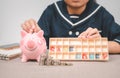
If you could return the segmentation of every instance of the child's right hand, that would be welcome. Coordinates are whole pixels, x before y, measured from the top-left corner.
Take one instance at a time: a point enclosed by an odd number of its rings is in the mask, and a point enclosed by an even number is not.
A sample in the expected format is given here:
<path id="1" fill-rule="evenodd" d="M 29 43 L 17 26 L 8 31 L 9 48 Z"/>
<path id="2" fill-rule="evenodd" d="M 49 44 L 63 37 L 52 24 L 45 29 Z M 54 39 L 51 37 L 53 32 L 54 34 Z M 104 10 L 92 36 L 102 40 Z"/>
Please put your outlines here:
<path id="1" fill-rule="evenodd" d="M 32 33 L 37 32 L 41 30 L 39 26 L 35 20 L 34 19 L 30 19 L 26 21 L 21 25 L 22 29 L 29 33 Z"/>

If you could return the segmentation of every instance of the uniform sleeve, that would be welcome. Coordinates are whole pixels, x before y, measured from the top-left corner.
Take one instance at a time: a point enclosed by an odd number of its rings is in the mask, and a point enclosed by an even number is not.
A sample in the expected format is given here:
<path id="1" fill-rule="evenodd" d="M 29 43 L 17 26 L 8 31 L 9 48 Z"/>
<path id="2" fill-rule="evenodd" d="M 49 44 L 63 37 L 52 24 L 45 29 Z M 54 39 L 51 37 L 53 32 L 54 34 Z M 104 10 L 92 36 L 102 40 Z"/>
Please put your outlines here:
<path id="1" fill-rule="evenodd" d="M 38 22 L 38 24 L 40 27 L 44 32 L 44 36 L 47 43 L 47 48 L 49 46 L 49 42 L 50 32 L 50 23 L 51 19 L 50 21 L 52 15 L 50 14 L 52 14 L 51 7 L 49 5 L 44 11 L 41 16 Z"/>
<path id="2" fill-rule="evenodd" d="M 120 25 L 118 25 L 115 21 L 113 16 L 106 10 L 105 9 L 103 16 L 103 26 L 106 26 L 102 28 L 107 30 L 104 31 L 108 31 L 106 32 L 109 40 L 118 42 L 120 45 Z"/>

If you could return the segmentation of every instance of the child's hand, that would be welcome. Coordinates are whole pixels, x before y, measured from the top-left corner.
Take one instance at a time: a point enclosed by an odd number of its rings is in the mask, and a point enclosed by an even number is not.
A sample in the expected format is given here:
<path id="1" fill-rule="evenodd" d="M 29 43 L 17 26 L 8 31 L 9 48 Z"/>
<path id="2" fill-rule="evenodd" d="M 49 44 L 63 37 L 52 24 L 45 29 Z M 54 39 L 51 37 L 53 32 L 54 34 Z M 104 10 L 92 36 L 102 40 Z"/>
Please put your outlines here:
<path id="1" fill-rule="evenodd" d="M 37 23 L 34 19 L 30 19 L 26 21 L 21 25 L 22 29 L 29 33 L 39 32 L 37 31 L 41 30 Z"/>
<path id="2" fill-rule="evenodd" d="M 101 37 L 100 33 L 98 29 L 89 27 L 86 31 L 82 32 L 78 37 L 84 39 L 90 38 L 90 39 L 94 38 L 98 38 Z"/>

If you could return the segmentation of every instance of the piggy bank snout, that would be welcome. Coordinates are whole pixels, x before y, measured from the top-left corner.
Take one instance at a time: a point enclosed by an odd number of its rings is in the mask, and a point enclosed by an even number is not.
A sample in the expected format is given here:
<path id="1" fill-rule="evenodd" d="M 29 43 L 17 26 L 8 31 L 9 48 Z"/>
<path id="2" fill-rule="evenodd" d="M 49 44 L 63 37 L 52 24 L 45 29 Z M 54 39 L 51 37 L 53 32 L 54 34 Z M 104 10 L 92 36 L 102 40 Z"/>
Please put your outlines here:
<path id="1" fill-rule="evenodd" d="M 35 47 L 35 42 L 33 40 L 29 40 L 27 43 L 27 47 L 30 49 L 36 48 Z"/>

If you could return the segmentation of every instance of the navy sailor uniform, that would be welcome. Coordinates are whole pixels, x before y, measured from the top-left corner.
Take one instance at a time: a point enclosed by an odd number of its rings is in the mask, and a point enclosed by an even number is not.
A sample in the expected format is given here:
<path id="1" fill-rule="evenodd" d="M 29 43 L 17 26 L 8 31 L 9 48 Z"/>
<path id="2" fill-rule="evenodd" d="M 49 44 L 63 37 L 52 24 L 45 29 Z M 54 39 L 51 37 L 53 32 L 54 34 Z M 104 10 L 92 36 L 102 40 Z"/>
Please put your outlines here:
<path id="1" fill-rule="evenodd" d="M 78 37 L 80 33 L 81 33 L 87 29 L 89 27 L 96 28 L 100 31 L 101 31 L 100 33 L 102 37 L 107 37 L 109 41 L 110 40 L 113 41 L 113 40 L 119 43 L 120 43 L 120 25 L 119 25 L 116 23 L 115 22 L 113 16 L 103 7 L 96 3 L 92 0 L 89 0 L 89 1 L 85 10 L 82 14 L 78 15 L 74 14 L 70 15 L 67 10 L 66 5 L 64 1 L 64 0 L 53 3 L 53 4 L 50 5 L 45 9 L 38 22 L 38 24 L 43 31 L 44 29 L 44 36 L 46 40 L 47 44 L 48 47 L 49 45 L 49 38 L 52 37 Z"/>

